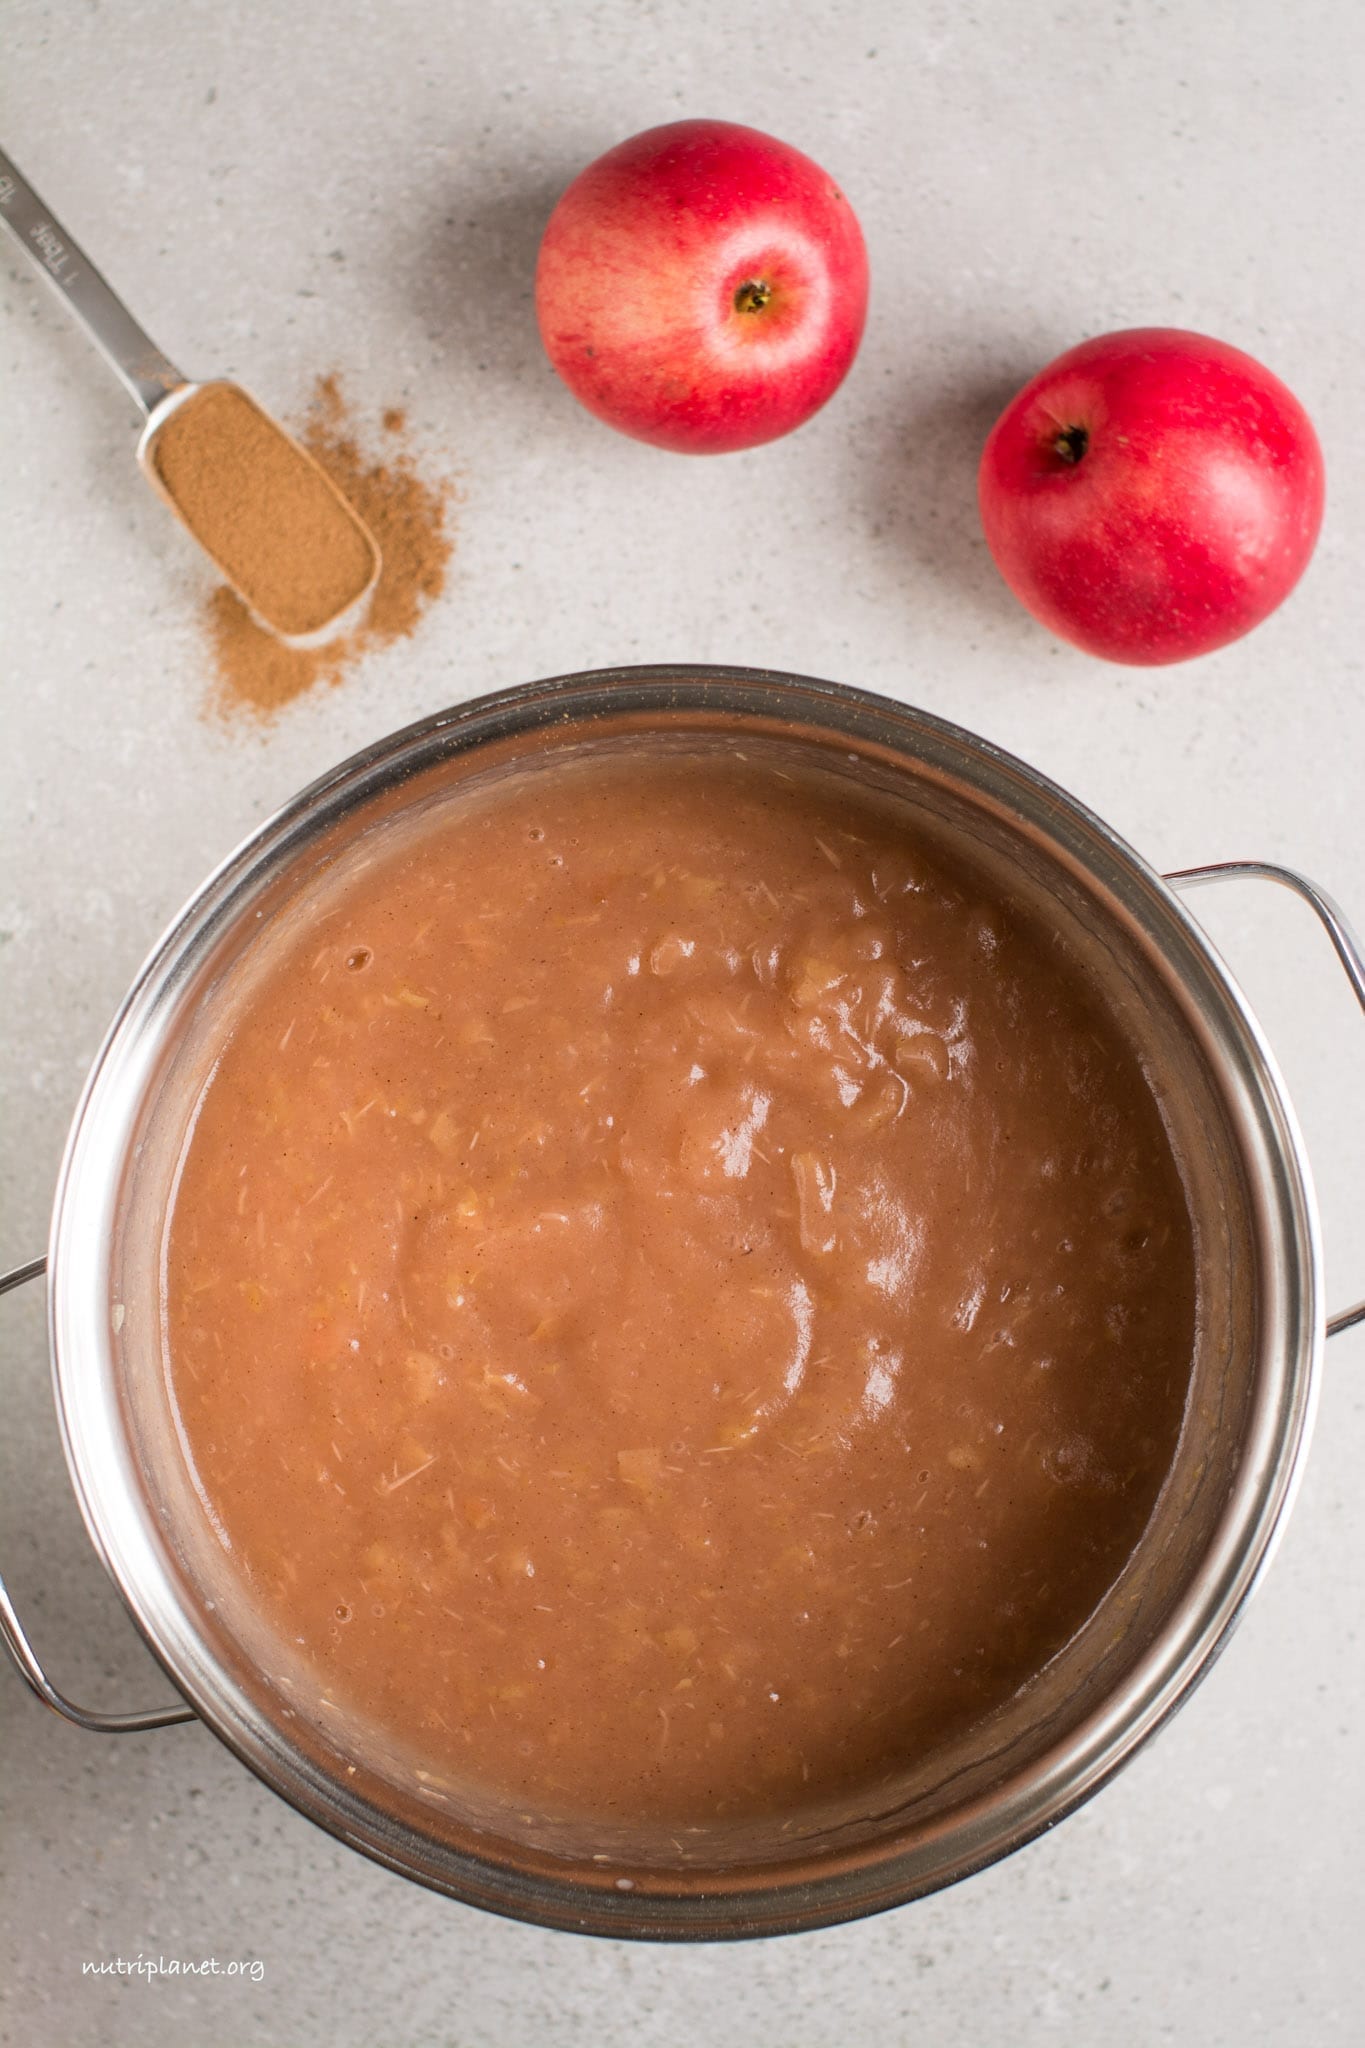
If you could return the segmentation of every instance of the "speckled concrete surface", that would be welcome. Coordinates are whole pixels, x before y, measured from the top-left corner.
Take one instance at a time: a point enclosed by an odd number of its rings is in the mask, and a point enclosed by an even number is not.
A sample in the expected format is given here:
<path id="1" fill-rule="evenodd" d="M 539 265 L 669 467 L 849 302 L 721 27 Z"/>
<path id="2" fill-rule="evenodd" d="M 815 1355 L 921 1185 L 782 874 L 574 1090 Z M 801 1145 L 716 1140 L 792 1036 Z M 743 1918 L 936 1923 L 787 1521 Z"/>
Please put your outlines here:
<path id="1" fill-rule="evenodd" d="M 513 680 L 616 660 L 751 660 L 862 683 L 951 713 L 1072 786 L 1161 866 L 1248 854 L 1297 861 L 1365 917 L 1359 570 L 1365 527 L 1358 270 L 1365 33 L 1355 4 L 1177 4 L 694 4 L 475 7 L 452 2 L 8 5 L 0 134 L 170 352 L 192 372 L 236 372 L 284 412 L 299 405 L 316 370 L 340 366 L 361 409 L 407 403 L 425 451 L 459 470 L 465 498 L 453 585 L 424 631 L 261 735 L 207 724 L 195 606 L 206 577 L 135 472 L 129 410 L 43 286 L 0 251 L 0 444 L 5 449 L 3 849 L 3 1257 L 16 1261 L 41 1245 L 63 1133 L 95 1044 L 150 939 L 211 864 L 293 788 L 367 740 L 437 706 Z M 1183 1714 L 1096 1803 L 1000 1869 L 878 1922 L 769 1946 L 683 1951 L 594 1943 L 503 1924 L 409 1888 L 310 1829 L 196 1728 L 122 1740 L 85 1737 L 50 1718 L 4 1669 L 4 2040 L 85 2048 L 322 2043 L 671 2047 L 698 2037 L 822 2048 L 824 2043 L 1351 2044 L 1365 2037 L 1358 1845 L 1364 1810 L 1365 1332 L 1330 1347 L 1318 1437 L 1281 1557 L 1224 1658 Z M 1051 642 L 1012 605 L 985 556 L 972 509 L 976 449 L 999 403 L 1029 371 L 1084 334 L 1144 320 L 1198 325 L 1257 352 L 1301 394 L 1323 429 L 1332 501 L 1319 555 L 1297 597 L 1251 640 L 1201 664 L 1148 674 L 1104 668 Z M 752 121 L 800 144 L 838 173 L 866 225 L 875 275 L 873 321 L 851 383 L 823 416 L 784 445 L 698 465 L 625 442 L 578 412 L 540 359 L 529 307 L 534 245 L 554 194 L 579 164 L 640 126 L 697 111 Z M 87 1546 L 65 1481 L 46 1381 L 39 1302 L 6 1301 L 0 1559 L 55 1674 L 91 1701 L 142 1704 L 161 1687 Z M 1304 913 L 1253 892 L 1207 903 L 1288 1069 L 1318 1173 L 1334 1299 L 1365 1288 L 1363 1026 Z M 138 1957 L 258 1959 L 263 1975 L 180 1982 L 87 1974 L 84 1965 Z"/>

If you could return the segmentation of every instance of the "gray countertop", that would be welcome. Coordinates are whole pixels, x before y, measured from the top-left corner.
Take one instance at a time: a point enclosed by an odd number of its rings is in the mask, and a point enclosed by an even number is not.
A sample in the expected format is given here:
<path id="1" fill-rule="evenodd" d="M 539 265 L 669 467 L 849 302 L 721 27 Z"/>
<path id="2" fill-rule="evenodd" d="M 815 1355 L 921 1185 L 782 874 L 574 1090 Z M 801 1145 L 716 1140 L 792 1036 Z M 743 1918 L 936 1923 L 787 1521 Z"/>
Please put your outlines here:
<path id="1" fill-rule="evenodd" d="M 0 565 L 7 737 L 0 772 L 4 1264 L 41 1249 L 61 1144 L 88 1061 L 150 940 L 213 863 L 292 790 L 369 739 L 447 703 L 533 676 L 621 661 L 741 661 L 828 676 L 924 704 L 988 735 L 1068 785 L 1163 869 L 1241 855 L 1295 862 L 1365 918 L 1360 562 L 1365 543 L 1359 280 L 1365 32 L 1355 4 L 869 4 L 452 5 L 449 0 L 9 4 L 0 135 L 161 342 L 192 374 L 235 373 L 285 415 L 334 367 L 362 413 L 406 405 L 424 461 L 457 471 L 463 496 L 451 585 L 422 630 L 260 733 L 204 719 L 203 569 L 135 472 L 129 408 L 40 281 L 0 250 L 0 441 L 8 538 Z M 316 1833 L 196 1727 L 123 1739 L 83 1736 L 47 1715 L 5 1667 L 3 2039 L 26 2044 L 522 2044 L 596 2048 L 719 2039 L 808 2048 L 844 2043 L 1354 2044 L 1365 2029 L 1358 1844 L 1364 1812 L 1365 1330 L 1329 1347 L 1316 1443 L 1278 1561 L 1221 1661 L 1181 1715 L 1093 1804 L 1000 1868 L 878 1921 L 780 1943 L 683 1951 L 592 1942 L 499 1922 L 418 1891 Z M 985 552 L 973 506 L 976 454 L 994 412 L 1035 367 L 1088 333 L 1139 323 L 1193 325 L 1248 348 L 1288 381 L 1317 419 L 1329 466 L 1329 517 L 1301 590 L 1256 635 L 1210 659 L 1149 672 L 1103 666 L 1050 640 L 1008 597 Z M 766 450 L 694 463 L 616 437 L 574 406 L 540 356 L 529 298 L 537 238 L 555 193 L 591 156 L 645 125 L 698 112 L 753 122 L 805 148 L 840 178 L 866 228 L 875 280 L 868 338 L 845 391 L 804 431 Z M 1200 903 L 1282 1057 L 1317 1174 L 1333 1304 L 1365 1290 L 1365 1027 L 1306 911 L 1252 888 Z M 163 1687 L 88 1547 L 66 1482 L 46 1378 L 40 1303 L 6 1300 L 0 1562 L 54 1672 L 78 1697 L 140 1706 Z M 262 1975 L 150 1980 L 84 1968 L 137 1957 L 259 1959 Z"/>

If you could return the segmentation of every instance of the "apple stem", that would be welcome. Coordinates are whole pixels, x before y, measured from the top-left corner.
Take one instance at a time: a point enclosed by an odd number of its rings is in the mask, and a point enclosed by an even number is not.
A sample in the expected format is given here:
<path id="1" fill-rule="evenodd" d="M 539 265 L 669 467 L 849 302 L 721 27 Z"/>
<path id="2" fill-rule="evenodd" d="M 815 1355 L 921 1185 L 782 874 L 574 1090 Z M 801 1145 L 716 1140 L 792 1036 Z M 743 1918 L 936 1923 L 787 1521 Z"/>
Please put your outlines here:
<path id="1" fill-rule="evenodd" d="M 735 291 L 733 303 L 736 311 L 742 313 L 757 313 L 767 306 L 772 296 L 772 288 L 766 281 L 751 278 L 744 281 Z"/>
<path id="2" fill-rule="evenodd" d="M 1068 464 L 1073 465 L 1079 462 L 1085 454 L 1088 446 L 1088 431 L 1083 427 L 1074 425 L 1065 428 L 1057 435 L 1052 444 L 1054 452 L 1059 459 Z"/>

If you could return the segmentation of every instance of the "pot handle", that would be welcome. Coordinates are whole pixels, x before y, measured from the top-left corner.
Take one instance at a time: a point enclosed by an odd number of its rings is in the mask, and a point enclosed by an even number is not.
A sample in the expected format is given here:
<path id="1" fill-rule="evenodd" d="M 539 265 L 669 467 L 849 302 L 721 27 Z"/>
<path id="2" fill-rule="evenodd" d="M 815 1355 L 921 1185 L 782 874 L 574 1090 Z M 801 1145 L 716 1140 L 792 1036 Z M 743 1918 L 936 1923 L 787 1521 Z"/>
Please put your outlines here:
<path id="1" fill-rule="evenodd" d="M 198 1719 L 193 1708 L 182 1702 L 143 1712 L 112 1714 L 82 1708 L 64 1696 L 47 1677 L 14 1607 L 4 1580 L 0 1577 L 0 1636 L 15 1666 L 37 1697 L 56 1713 L 86 1732 L 125 1733 L 149 1730 Z M 0 1275 L 0 1296 L 38 1277 L 46 1272 L 46 1258 L 40 1258 Z"/>
<path id="2" fill-rule="evenodd" d="M 1360 1005 L 1365 1011 L 1365 954 L 1338 905 L 1324 890 L 1298 871 L 1280 865 L 1253 861 L 1230 861 L 1168 873 L 1163 880 L 1178 889 L 1229 880 L 1250 879 L 1269 880 L 1290 889 L 1308 903 L 1324 927 Z M 1331 1337 L 1365 1320 L 1365 1300 L 1327 1319 L 1326 1334 Z"/>

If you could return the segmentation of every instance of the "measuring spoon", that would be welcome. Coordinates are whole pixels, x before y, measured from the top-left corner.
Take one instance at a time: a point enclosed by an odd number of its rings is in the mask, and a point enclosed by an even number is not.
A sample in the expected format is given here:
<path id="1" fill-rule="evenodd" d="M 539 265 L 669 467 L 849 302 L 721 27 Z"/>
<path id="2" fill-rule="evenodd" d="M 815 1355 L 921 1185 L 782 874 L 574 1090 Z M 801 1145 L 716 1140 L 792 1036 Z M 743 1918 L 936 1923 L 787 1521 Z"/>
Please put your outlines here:
<path id="1" fill-rule="evenodd" d="M 135 454 L 146 479 L 175 512 L 261 624 L 292 647 L 323 644 L 358 619 L 380 575 L 380 551 L 371 533 L 326 472 L 242 387 L 227 380 L 189 381 L 150 339 L 5 153 L 0 149 L 0 222 L 58 293 L 132 397 L 144 419 Z M 234 408 L 244 428 L 240 460 L 252 465 L 245 474 L 232 474 L 232 463 L 224 464 L 222 499 L 255 495 L 265 518 L 278 522 L 272 538 L 272 571 L 267 584 L 250 587 L 248 568 L 234 559 L 224 531 L 214 534 L 211 501 L 201 496 L 197 521 L 172 491 L 159 463 L 161 437 L 169 421 L 202 398 L 219 410 Z M 303 616 L 284 598 L 278 566 L 291 550 L 309 550 L 309 558 L 334 545 L 346 587 L 338 599 L 328 598 L 325 617 Z M 180 421 L 179 439 L 190 431 L 191 414 Z"/>

